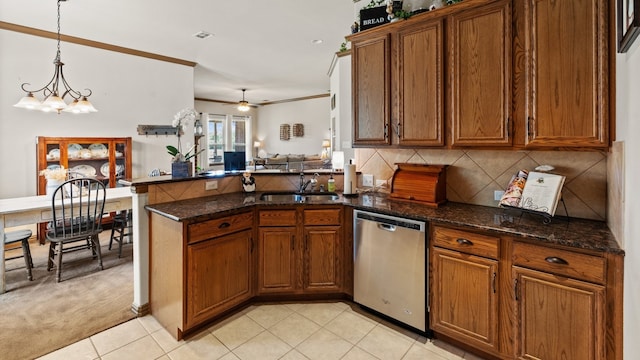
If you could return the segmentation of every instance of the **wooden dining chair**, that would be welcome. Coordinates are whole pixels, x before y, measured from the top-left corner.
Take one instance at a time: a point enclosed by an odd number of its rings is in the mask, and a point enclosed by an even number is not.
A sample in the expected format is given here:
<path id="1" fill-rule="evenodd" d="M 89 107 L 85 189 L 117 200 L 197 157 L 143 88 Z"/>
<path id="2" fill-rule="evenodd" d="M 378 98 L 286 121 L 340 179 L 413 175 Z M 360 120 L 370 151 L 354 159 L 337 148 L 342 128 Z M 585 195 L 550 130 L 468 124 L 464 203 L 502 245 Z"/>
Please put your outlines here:
<path id="1" fill-rule="evenodd" d="M 57 282 L 61 282 L 63 254 L 74 251 L 85 250 L 90 250 L 94 259 L 97 258 L 100 271 L 103 268 L 99 238 L 99 234 L 102 230 L 102 218 L 106 196 L 106 189 L 103 183 L 93 178 L 72 178 L 61 184 L 54 192 L 52 198 L 52 206 L 53 220 L 49 224 L 46 237 L 50 244 L 47 269 L 49 272 L 55 265 Z"/>
<path id="2" fill-rule="evenodd" d="M 4 237 L 5 247 L 5 252 L 11 251 L 15 251 L 19 249 L 18 247 L 11 247 L 7 248 L 7 245 L 10 245 L 19 243 L 21 244 L 22 254 L 12 256 L 5 258 L 5 261 L 21 258 L 24 258 L 26 270 L 27 270 L 27 278 L 29 281 L 33 280 L 32 273 L 32 268 L 34 267 L 29 244 L 29 239 L 32 235 L 32 231 L 27 229 L 22 230 L 18 230 L 14 231 L 6 232 Z"/>
<path id="3" fill-rule="evenodd" d="M 124 241 L 124 237 L 129 237 L 130 241 L 131 241 L 133 233 L 132 228 L 132 214 L 131 210 L 124 210 L 117 213 L 113 218 L 110 239 L 108 249 L 111 250 L 114 241 L 118 243 L 118 258 L 122 258 L 122 248 Z"/>

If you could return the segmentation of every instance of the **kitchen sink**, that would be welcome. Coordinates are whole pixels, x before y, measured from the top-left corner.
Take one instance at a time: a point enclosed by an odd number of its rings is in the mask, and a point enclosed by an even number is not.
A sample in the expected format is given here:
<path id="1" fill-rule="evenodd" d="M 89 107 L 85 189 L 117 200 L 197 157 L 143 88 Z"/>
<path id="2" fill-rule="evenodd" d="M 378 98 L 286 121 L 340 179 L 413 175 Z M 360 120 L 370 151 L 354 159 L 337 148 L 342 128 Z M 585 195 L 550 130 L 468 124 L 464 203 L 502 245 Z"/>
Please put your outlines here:
<path id="1" fill-rule="evenodd" d="M 277 192 L 273 193 L 263 193 L 260 197 L 261 200 L 271 202 L 296 202 L 315 201 L 313 202 L 322 201 L 329 201 L 338 200 L 340 196 L 336 193 L 330 192 L 305 193 L 291 192 Z"/>
<path id="2" fill-rule="evenodd" d="M 308 201 L 330 201 L 337 200 L 339 199 L 339 195 L 335 193 L 312 193 L 310 194 L 305 194 L 305 200 Z"/>

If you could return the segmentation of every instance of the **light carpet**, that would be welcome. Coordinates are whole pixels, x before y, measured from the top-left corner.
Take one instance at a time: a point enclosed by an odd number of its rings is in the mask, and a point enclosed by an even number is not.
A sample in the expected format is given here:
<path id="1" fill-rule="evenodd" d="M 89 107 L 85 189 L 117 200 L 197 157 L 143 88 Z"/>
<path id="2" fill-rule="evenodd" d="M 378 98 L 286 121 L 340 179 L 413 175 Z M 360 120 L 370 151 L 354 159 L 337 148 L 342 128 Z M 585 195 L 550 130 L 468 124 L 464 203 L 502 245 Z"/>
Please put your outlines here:
<path id="1" fill-rule="evenodd" d="M 48 245 L 42 246 L 31 240 L 31 250 L 34 264 L 33 281 L 27 281 L 23 258 L 7 261 L 6 284 L 7 292 L 0 295 L 0 358 L 5 360 L 16 359 L 33 359 L 119 324 L 134 318 L 135 314 L 130 310 L 133 299 L 133 277 L 132 244 L 124 244 L 122 258 L 118 258 L 117 242 L 111 252 L 108 248 L 110 231 L 104 231 L 100 236 L 104 270 L 99 270 L 97 260 L 92 259 L 90 249 L 63 255 L 63 265 L 62 282 L 56 283 L 55 270 L 46 271 Z"/>

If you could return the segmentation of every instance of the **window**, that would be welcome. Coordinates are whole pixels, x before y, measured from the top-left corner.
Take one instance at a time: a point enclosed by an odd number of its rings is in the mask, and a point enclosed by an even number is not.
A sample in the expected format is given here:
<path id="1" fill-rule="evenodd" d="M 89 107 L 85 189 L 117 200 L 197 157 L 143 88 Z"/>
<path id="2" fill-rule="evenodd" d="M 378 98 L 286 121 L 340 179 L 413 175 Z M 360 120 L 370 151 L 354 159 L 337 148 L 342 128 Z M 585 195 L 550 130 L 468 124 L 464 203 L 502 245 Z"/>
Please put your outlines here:
<path id="1" fill-rule="evenodd" d="M 207 121 L 207 140 L 208 158 L 207 162 L 208 166 L 223 165 L 223 157 L 224 151 L 244 151 L 248 154 L 252 154 L 250 150 L 246 145 L 250 143 L 251 133 L 251 116 L 239 116 L 215 114 L 208 114 Z"/>

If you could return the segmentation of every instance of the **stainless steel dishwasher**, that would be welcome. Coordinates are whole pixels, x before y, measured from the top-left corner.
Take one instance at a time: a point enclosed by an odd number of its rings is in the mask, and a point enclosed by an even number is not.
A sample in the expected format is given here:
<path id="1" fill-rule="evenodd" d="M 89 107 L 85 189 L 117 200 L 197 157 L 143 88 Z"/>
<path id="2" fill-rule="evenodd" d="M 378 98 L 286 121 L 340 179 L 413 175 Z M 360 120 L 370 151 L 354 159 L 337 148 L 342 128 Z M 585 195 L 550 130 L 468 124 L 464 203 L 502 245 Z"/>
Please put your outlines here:
<path id="1" fill-rule="evenodd" d="M 426 274 L 427 269 L 426 222 L 418 221 L 364 211 L 354 210 L 354 301 L 360 304 L 421 331 L 426 332 L 428 278 Z"/>

